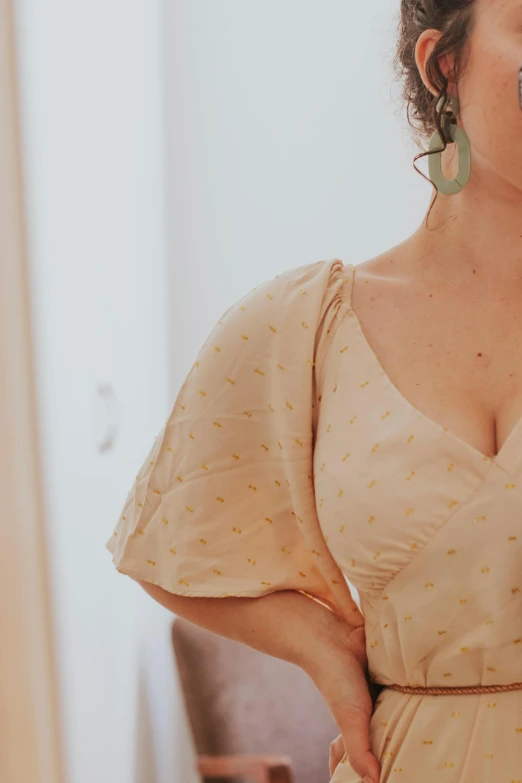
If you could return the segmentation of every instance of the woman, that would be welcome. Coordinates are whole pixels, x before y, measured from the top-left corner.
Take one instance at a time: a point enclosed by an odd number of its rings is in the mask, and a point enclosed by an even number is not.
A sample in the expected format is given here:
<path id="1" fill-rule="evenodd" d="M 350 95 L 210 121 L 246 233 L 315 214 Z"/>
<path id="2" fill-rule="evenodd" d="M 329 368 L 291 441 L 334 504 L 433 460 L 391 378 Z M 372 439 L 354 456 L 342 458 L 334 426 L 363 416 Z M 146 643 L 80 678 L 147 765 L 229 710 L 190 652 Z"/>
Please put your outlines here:
<path id="1" fill-rule="evenodd" d="M 405 82 L 405 96 L 424 140 L 432 139 L 430 175 L 439 192 L 424 224 L 399 246 L 357 266 L 334 259 L 293 267 L 260 285 L 229 307 L 204 343 L 128 495 L 121 517 L 108 543 L 116 569 L 138 581 L 156 601 L 198 625 L 300 666 L 309 674 L 325 698 L 341 732 L 330 748 L 331 783 L 400 781 L 404 783 L 503 783 L 522 779 L 522 323 L 522 114 L 516 82 L 522 57 L 522 3 L 518 0 L 402 0 L 396 63 Z M 358 589 L 360 604 L 352 597 L 346 578 Z"/>

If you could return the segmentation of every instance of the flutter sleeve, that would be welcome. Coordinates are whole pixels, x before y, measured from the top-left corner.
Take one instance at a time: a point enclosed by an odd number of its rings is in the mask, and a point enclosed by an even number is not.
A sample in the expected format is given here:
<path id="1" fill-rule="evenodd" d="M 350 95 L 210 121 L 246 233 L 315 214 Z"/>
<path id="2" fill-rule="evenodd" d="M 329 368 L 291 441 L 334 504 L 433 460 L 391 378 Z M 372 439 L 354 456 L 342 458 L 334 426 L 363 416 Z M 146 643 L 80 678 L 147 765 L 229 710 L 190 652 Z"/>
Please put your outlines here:
<path id="1" fill-rule="evenodd" d="M 346 611 L 354 610 L 343 577 L 326 548 L 317 517 L 313 479 L 313 444 L 314 368 L 319 334 L 325 327 L 329 310 L 345 280 L 341 261 L 327 260 L 290 269 L 259 285 L 228 308 L 207 337 L 177 395 L 173 408 L 144 462 L 127 497 L 116 527 L 106 544 L 117 570 L 135 579 L 150 582 L 176 594 L 188 596 L 260 596 L 280 590 L 299 590 L 337 610 L 344 600 Z"/>

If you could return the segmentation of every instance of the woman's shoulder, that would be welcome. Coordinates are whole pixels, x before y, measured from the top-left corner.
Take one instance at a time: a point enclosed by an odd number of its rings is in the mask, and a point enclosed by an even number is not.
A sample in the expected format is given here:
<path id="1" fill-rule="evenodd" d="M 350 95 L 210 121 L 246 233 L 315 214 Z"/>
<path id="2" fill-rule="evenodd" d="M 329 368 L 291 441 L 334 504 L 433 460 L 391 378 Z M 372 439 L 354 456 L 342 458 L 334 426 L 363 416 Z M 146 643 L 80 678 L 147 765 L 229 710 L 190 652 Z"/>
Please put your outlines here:
<path id="1" fill-rule="evenodd" d="M 312 308 L 321 321 L 329 309 L 337 302 L 350 301 L 353 277 L 353 265 L 336 258 L 329 258 L 309 263 L 287 267 L 273 277 L 263 280 L 238 301 L 242 302 L 247 298 L 254 300 L 259 304 L 263 303 L 268 307 L 265 301 L 275 302 L 291 311 L 305 311 Z"/>

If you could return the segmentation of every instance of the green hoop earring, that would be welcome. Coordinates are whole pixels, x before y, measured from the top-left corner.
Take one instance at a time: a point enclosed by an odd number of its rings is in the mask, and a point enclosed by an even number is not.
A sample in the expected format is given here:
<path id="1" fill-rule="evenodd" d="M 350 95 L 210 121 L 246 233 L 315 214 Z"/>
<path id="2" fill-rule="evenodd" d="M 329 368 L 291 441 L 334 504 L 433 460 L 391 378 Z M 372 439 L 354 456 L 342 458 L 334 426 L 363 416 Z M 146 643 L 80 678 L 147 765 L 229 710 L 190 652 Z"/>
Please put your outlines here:
<path id="1" fill-rule="evenodd" d="M 447 136 L 451 139 L 451 143 L 456 143 L 458 152 L 458 171 L 455 179 L 448 179 L 442 174 L 441 157 L 441 151 L 428 155 L 430 179 L 440 192 L 446 195 L 453 195 L 461 191 L 469 179 L 471 168 L 471 158 L 469 137 L 464 130 L 457 125 L 457 118 L 459 111 L 459 102 L 457 98 L 448 96 L 449 109 L 444 112 L 443 122 L 445 123 L 444 130 Z M 437 129 L 430 138 L 429 151 L 436 149 L 442 145 L 442 139 Z M 437 104 L 437 112 L 441 112 L 444 96 L 441 96 Z"/>

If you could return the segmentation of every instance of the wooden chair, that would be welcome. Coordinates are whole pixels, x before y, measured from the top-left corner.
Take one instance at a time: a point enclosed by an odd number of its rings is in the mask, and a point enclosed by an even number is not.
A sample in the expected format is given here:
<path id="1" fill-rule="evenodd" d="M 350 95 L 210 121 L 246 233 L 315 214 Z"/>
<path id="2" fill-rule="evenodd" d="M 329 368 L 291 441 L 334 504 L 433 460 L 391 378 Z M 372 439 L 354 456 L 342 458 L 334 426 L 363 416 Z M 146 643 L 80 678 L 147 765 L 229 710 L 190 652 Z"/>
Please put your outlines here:
<path id="1" fill-rule="evenodd" d="M 197 755 L 199 772 L 203 780 L 216 780 L 237 783 L 238 778 L 258 783 L 328 783 L 330 779 L 328 763 L 330 742 L 340 733 L 322 696 L 309 676 L 296 666 L 210 632 L 175 616 L 172 631 L 173 644 L 189 722 Z"/>

